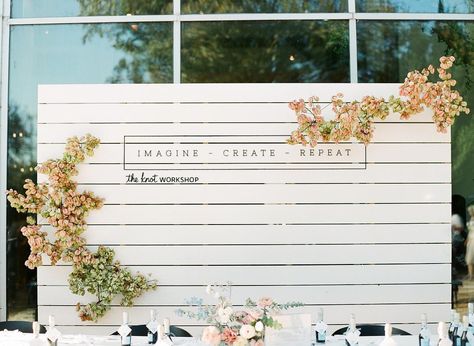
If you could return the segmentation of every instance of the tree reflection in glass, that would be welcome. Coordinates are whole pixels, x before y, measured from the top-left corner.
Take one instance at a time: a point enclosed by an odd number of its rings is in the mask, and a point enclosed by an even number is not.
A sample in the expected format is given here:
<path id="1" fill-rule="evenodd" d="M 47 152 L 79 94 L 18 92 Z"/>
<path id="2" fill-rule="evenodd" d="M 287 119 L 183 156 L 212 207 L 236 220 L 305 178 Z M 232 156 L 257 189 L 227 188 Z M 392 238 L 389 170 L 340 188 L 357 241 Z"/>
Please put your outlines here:
<path id="1" fill-rule="evenodd" d="M 168 23 L 128 23 L 130 24 L 110 25 L 100 25 L 102 26 L 91 25 L 87 26 L 83 39 L 84 42 L 92 42 L 98 37 L 107 38 L 117 52 L 121 52 L 122 56 L 113 68 L 113 72 L 106 82 L 113 83 L 168 83 L 172 82 L 173 69 L 172 60 L 172 26 Z"/>
<path id="2" fill-rule="evenodd" d="M 472 13 L 474 10 L 474 1 L 470 0 L 356 0 L 356 10 L 359 12 L 400 13 Z"/>
<path id="3" fill-rule="evenodd" d="M 244 82 L 248 83 L 295 82 L 348 82 L 350 78 L 349 66 L 348 21 L 297 21 L 227 22 L 195 22 L 182 24 L 182 45 L 181 58 L 183 82 L 226 83 Z"/>
<path id="4" fill-rule="evenodd" d="M 34 310 L 27 310 L 36 304 L 36 271 L 28 270 L 24 265 L 25 260 L 29 254 L 29 246 L 25 237 L 24 238 L 18 230 L 25 224 L 24 217 L 18 217 L 18 213 L 14 209 L 7 207 L 7 224 L 8 222 L 6 245 L 8 257 L 7 258 L 7 280 L 8 284 L 7 295 L 7 303 L 13 312 L 23 311 L 22 319 L 30 319 L 34 318 Z M 8 186 L 17 188 L 23 186 L 24 180 L 35 175 L 34 168 L 36 165 L 36 152 L 32 150 L 36 147 L 36 121 L 33 121 L 31 114 L 22 112 L 17 104 L 9 104 L 9 111 L 8 135 L 7 142 L 8 147 L 7 174 L 7 178 Z"/>
<path id="5" fill-rule="evenodd" d="M 139 25 L 123 24 L 55 25 L 25 25 L 12 27 L 10 40 L 9 93 L 8 166 L 7 187 L 21 190 L 24 179 L 29 178 L 36 181 L 36 174 L 33 168 L 36 164 L 36 142 L 37 88 L 39 84 L 73 84 L 119 82 L 172 82 L 172 36 L 171 23 L 143 23 Z M 28 256 L 28 245 L 20 230 L 25 217 L 8 207 L 7 212 L 7 232 L 8 236 L 7 251 L 8 278 L 7 285 L 8 319 L 32 320 L 36 309 L 36 272 L 25 268 L 24 262 Z M 153 34 L 158 45 L 142 48 L 140 37 Z M 109 36 L 104 33 L 114 33 Z M 146 36 L 145 41 L 151 41 Z M 148 61 L 143 62 L 142 57 Z"/>
<path id="6" fill-rule="evenodd" d="M 357 26 L 359 82 L 377 82 L 386 83 L 402 81 L 410 69 L 419 68 L 435 62 L 441 55 L 453 55 L 456 59 L 456 63 L 453 69 L 453 74 L 458 83 L 457 87 L 466 98 L 468 103 L 472 108 L 474 104 L 474 96 L 472 92 L 472 86 L 474 75 L 474 23 L 457 21 L 442 22 L 426 21 L 360 21 Z M 474 122 L 471 116 L 464 115 L 459 117 L 452 128 L 452 144 L 453 194 L 460 194 L 474 202 L 474 160 L 472 154 L 474 150 L 474 143 L 472 135 L 474 131 Z"/>
<path id="7" fill-rule="evenodd" d="M 173 9 L 173 0 L 135 0 L 131 1 L 127 0 L 12 0 L 11 12 L 13 18 L 44 17 L 60 17 L 83 16 L 109 16 L 132 15 L 150 15 L 171 14 Z"/>
<path id="8" fill-rule="evenodd" d="M 306 0 L 216 0 L 212 1 L 206 0 L 181 0 L 181 13 L 185 14 L 192 13 L 202 13 L 206 14 L 219 13 L 303 13 L 326 12 L 347 12 L 347 0 L 322 0 L 318 1 Z"/>

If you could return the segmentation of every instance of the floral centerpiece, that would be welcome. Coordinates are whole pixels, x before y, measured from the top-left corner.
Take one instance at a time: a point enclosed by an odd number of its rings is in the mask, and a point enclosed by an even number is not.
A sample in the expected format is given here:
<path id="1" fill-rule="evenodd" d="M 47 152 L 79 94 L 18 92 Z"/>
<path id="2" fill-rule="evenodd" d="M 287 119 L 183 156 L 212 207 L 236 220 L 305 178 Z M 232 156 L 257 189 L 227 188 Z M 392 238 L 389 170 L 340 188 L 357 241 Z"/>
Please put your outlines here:
<path id="1" fill-rule="evenodd" d="M 248 298 L 241 309 L 236 309 L 232 304 L 230 297 L 231 288 L 229 285 L 225 286 L 213 286 L 209 285 L 206 289 L 207 294 L 213 296 L 218 302 L 214 305 L 207 305 L 203 303 L 203 299 L 194 297 L 185 302 L 191 306 L 197 307 L 196 311 L 185 310 L 181 309 L 177 310 L 178 315 L 204 321 L 210 325 L 203 330 L 202 341 L 211 346 L 223 346 L 227 345 L 240 346 L 264 346 L 265 328 L 281 329 L 282 325 L 273 317 L 281 312 L 288 309 L 302 306 L 302 302 L 290 302 L 282 304 L 275 302 L 272 298 L 266 297 L 261 298 L 257 301 Z"/>

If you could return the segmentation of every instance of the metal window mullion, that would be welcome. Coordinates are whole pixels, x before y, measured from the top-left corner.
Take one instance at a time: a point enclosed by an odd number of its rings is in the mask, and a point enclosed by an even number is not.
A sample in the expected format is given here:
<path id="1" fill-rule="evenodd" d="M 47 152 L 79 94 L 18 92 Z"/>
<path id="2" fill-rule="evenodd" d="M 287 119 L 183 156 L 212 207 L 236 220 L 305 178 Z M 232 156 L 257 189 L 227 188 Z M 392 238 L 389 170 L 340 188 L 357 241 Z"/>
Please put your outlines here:
<path id="1" fill-rule="evenodd" d="M 175 17 L 174 15 L 131 15 L 127 16 L 93 16 L 71 17 L 36 18 L 20 18 L 10 19 L 9 22 L 12 25 L 25 25 L 48 24 L 82 24 L 105 23 L 125 23 L 148 22 L 170 22 L 174 21 Z"/>
<path id="2" fill-rule="evenodd" d="M 174 15 L 173 28 L 173 83 L 180 84 L 181 80 L 181 20 L 180 22 L 181 14 L 181 9 L 180 4 L 181 0 L 173 0 L 173 11 Z"/>
<path id="3" fill-rule="evenodd" d="M 201 21 L 257 21 L 280 20 L 346 20 L 350 18 L 350 13 L 260 13 L 220 14 L 191 14 L 181 15 L 179 12 L 175 13 L 176 10 L 180 11 L 180 6 L 173 5 L 174 9 L 173 14 L 167 15 L 151 15 L 111 16 L 93 16 L 71 17 L 35 18 L 16 18 L 8 20 L 11 25 L 59 24 L 76 24 L 99 23 L 119 23 L 142 22 L 174 22 L 179 15 L 179 21 Z"/>
<path id="4" fill-rule="evenodd" d="M 358 83 L 358 77 L 357 54 L 357 29 L 356 25 L 357 21 L 355 16 L 356 10 L 355 0 L 348 0 L 348 10 L 352 17 L 349 20 L 349 48 L 350 70 L 350 83 Z"/>
<path id="5" fill-rule="evenodd" d="M 60 24 L 113 23 L 148 22 L 174 22 L 177 15 L 180 22 L 228 21 L 260 21 L 283 20 L 392 20 L 455 20 L 474 21 L 474 14 L 432 13 L 359 13 L 355 12 L 354 0 L 349 0 L 349 12 L 343 13 L 243 13 L 221 14 L 187 14 L 183 15 L 175 13 L 167 15 L 143 15 L 121 16 L 94 16 L 72 17 L 34 18 L 19 18 L 9 19 L 10 25 Z M 174 11 L 179 8 L 179 6 L 174 5 Z"/>
<path id="6" fill-rule="evenodd" d="M 189 14 L 181 16 L 181 21 L 196 21 L 200 22 L 209 21 L 261 21 L 284 20 L 346 20 L 350 18 L 350 13 L 228 13 L 222 14 Z"/>
<path id="7" fill-rule="evenodd" d="M 355 19 L 358 20 L 416 20 L 420 21 L 425 20 L 429 21 L 436 20 L 443 20 L 447 21 L 451 20 L 458 21 L 474 21 L 474 14 L 466 14 L 444 13 L 355 13 Z"/>
<path id="8" fill-rule="evenodd" d="M 10 16 L 10 0 L 4 0 L 3 5 L 1 16 L 2 21 L 1 26 L 1 81 L 0 104 L 0 189 L 1 193 L 0 204 L 0 320 L 6 320 L 7 314 L 7 302 L 6 298 L 7 292 L 7 244 L 6 197 L 3 191 L 7 190 L 7 160 L 8 116 L 8 85 L 9 57 L 9 43 L 10 29 L 8 20 Z"/>

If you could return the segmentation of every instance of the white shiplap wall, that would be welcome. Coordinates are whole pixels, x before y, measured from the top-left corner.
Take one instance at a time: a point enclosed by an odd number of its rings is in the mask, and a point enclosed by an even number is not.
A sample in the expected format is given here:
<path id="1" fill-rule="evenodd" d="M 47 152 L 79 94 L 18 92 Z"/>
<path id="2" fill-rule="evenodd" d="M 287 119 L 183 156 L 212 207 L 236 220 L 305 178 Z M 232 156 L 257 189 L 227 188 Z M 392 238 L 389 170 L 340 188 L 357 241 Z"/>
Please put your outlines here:
<path id="1" fill-rule="evenodd" d="M 358 99 L 367 94 L 386 97 L 399 91 L 397 84 L 227 84 L 187 85 L 52 85 L 39 87 L 38 162 L 61 155 L 67 137 L 91 133 L 103 141 L 96 155 L 80 167 L 79 188 L 90 190 L 105 198 L 105 207 L 90 215 L 86 237 L 91 248 L 103 243 L 115 249 L 117 258 L 134 270 L 152 274 L 159 280 L 160 288 L 141 297 L 131 312 L 132 323 L 145 323 L 152 305 L 162 317 L 170 317 L 173 322 L 197 334 L 196 322 L 175 316 L 174 311 L 187 297 L 205 295 L 203 285 L 233 281 L 233 299 L 237 304 L 247 297 L 272 296 L 279 301 L 300 300 L 307 304 L 302 310 L 315 314 L 319 306 L 324 306 L 326 319 L 333 329 L 347 322 L 349 313 L 355 312 L 358 322 L 378 323 L 390 321 L 412 331 L 416 330 L 421 313 L 427 312 L 431 323 L 447 318 L 451 301 L 450 272 L 451 251 L 450 242 L 450 134 L 437 134 L 429 111 L 402 122 L 394 115 L 377 124 L 373 143 L 366 148 L 364 169 L 346 169 L 335 166 L 319 169 L 306 165 L 250 166 L 242 163 L 217 165 L 166 165 L 164 169 L 145 172 L 166 176 L 191 176 L 200 178 L 196 184 L 125 184 L 125 176 L 130 173 L 141 174 L 141 170 L 124 171 L 124 136 L 162 136 L 173 142 L 184 139 L 201 143 L 219 141 L 282 143 L 295 126 L 294 115 L 285 104 L 292 99 L 319 95 L 322 103 L 327 103 L 334 93 L 343 92 L 347 99 Z M 80 322 L 74 310 L 76 301 L 87 302 L 89 297 L 72 296 L 67 287 L 68 266 L 45 266 L 38 269 L 39 322 L 46 323 L 48 314 L 53 313 L 64 332 L 108 333 L 119 324 L 121 307 L 116 306 L 97 324 Z"/>

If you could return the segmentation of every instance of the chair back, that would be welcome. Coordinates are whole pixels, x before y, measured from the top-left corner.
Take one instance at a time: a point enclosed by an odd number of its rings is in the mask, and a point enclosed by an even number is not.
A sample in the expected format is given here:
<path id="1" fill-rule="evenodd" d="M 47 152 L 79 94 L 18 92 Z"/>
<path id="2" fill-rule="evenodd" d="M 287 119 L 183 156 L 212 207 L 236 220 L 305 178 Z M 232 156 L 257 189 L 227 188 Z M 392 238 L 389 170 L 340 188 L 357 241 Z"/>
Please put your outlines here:
<path id="1" fill-rule="evenodd" d="M 32 322 L 26 321 L 1 321 L 0 324 L 0 329 L 1 331 L 5 330 L 5 329 L 10 331 L 17 330 L 24 333 L 33 333 Z M 46 333 L 46 328 L 42 325 L 40 325 L 40 333 Z"/>
<path id="2" fill-rule="evenodd" d="M 361 333 L 360 336 L 384 336 L 385 334 L 385 327 L 384 325 L 374 324 L 360 324 L 355 327 L 360 330 Z M 403 330 L 398 328 L 392 327 L 392 335 L 411 335 L 411 334 Z M 332 335 L 342 335 L 347 331 L 347 327 L 343 327 L 335 331 Z"/>
<path id="3" fill-rule="evenodd" d="M 175 326 L 170 326 L 170 332 L 172 336 L 179 337 L 192 337 L 192 335 L 187 331 L 179 327 Z"/>
<path id="4" fill-rule="evenodd" d="M 147 336 L 148 332 L 148 328 L 144 325 L 132 325 L 130 327 L 132 331 L 132 336 Z M 176 326 L 170 326 L 170 330 L 171 336 L 180 337 L 193 337 L 190 333 L 183 329 Z M 118 335 L 118 334 L 117 330 L 111 335 Z"/>

